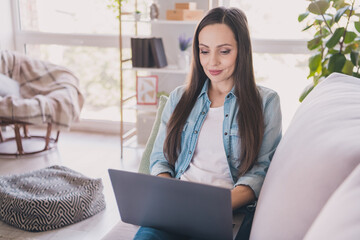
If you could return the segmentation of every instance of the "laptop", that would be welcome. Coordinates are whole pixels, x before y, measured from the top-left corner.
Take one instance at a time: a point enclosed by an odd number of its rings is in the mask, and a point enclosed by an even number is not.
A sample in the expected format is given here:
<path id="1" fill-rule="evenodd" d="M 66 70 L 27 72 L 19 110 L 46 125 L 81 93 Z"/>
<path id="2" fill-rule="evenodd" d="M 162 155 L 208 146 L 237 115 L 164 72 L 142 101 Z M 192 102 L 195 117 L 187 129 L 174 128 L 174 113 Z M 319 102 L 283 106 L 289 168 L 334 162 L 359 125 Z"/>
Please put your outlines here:
<path id="1" fill-rule="evenodd" d="M 122 221 L 127 223 L 160 229 L 168 232 L 194 238 L 212 240 L 219 239 L 228 240 L 233 239 L 233 230 L 235 234 L 239 227 L 233 229 L 233 220 L 231 204 L 231 194 L 229 189 L 196 183 L 132 172 L 110 169 L 109 173 L 121 218 Z"/>

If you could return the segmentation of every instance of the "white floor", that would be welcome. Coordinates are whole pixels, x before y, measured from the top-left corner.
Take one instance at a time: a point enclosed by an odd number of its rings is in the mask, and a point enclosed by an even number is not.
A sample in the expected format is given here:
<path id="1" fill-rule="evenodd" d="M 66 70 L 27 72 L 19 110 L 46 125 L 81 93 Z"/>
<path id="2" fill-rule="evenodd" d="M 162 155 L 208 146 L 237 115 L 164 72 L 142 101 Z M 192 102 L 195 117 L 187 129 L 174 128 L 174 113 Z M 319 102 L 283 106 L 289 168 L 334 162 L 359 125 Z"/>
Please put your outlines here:
<path id="1" fill-rule="evenodd" d="M 120 221 L 120 217 L 117 208 L 107 171 L 110 168 L 123 169 L 131 171 L 136 171 L 144 148 L 133 146 L 135 147 L 125 147 L 123 160 L 120 157 L 120 140 L 119 136 L 91 134 L 74 132 L 61 132 L 57 149 L 52 150 L 47 153 L 29 157 L 8 158 L 0 157 L 0 176 L 21 173 L 30 171 L 56 164 L 66 166 L 87 176 L 95 178 L 101 178 L 104 185 L 104 193 L 107 205 L 104 211 L 86 220 L 57 230 L 35 233 L 21 230 L 8 225 L 0 221 L 0 240 L 6 239 L 35 240 L 49 239 L 52 240 L 69 240 L 76 239 L 97 240 L 102 238 Z"/>

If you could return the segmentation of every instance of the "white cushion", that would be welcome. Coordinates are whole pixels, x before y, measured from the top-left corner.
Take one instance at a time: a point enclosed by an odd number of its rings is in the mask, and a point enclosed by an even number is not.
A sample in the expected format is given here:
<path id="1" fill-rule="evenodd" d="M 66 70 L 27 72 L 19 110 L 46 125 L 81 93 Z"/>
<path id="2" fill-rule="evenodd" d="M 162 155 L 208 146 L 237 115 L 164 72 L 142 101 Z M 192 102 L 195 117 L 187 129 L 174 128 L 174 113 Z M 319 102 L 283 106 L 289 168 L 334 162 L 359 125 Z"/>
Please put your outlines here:
<path id="1" fill-rule="evenodd" d="M 20 97 L 20 86 L 18 82 L 12 79 L 5 75 L 0 73 L 0 87 L 1 85 L 0 91 L 0 95 L 1 97 L 10 96 Z"/>
<path id="2" fill-rule="evenodd" d="M 307 97 L 298 109 L 276 151 L 261 191 L 251 233 L 251 239 L 274 239 L 278 240 L 285 239 L 302 239 L 331 195 L 360 162 L 360 79 L 340 74 L 332 74 L 315 88 Z"/>
<path id="3" fill-rule="evenodd" d="M 359 204 L 360 196 L 360 163 L 355 170 L 351 174 L 334 193 L 321 211 L 305 237 L 305 240 L 319 240 L 317 239 L 335 240 L 340 239 L 345 240 L 360 239 L 360 202 Z"/>

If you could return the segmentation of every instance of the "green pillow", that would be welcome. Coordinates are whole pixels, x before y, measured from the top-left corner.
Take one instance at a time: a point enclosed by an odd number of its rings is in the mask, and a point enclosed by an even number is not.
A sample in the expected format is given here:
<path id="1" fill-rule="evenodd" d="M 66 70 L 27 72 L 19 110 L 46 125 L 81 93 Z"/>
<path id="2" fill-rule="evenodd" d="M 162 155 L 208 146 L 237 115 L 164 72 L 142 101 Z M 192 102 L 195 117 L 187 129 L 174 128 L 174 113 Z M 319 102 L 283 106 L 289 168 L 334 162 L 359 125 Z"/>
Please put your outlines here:
<path id="1" fill-rule="evenodd" d="M 169 98 L 161 94 L 159 101 L 158 109 L 157 112 L 154 124 L 153 125 L 152 129 L 144 150 L 140 164 L 138 171 L 139 173 L 150 174 L 150 157 L 156 137 L 159 130 L 161 119 L 162 113 L 165 105 L 168 99 Z"/>

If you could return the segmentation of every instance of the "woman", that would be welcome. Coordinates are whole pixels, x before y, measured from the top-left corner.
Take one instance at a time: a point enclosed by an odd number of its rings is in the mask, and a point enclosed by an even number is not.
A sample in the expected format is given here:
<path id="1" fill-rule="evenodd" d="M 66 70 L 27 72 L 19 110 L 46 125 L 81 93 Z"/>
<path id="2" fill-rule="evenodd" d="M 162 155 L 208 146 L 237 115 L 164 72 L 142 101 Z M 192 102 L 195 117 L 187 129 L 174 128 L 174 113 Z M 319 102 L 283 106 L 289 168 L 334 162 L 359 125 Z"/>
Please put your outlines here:
<path id="1" fill-rule="evenodd" d="M 273 90 L 256 85 L 253 70 L 251 43 L 245 14 L 237 8 L 228 9 L 220 7 L 209 11 L 199 24 L 194 35 L 193 48 L 193 60 L 189 80 L 186 86 L 179 87 L 171 93 L 163 112 L 161 126 L 154 145 L 150 160 L 151 174 L 163 177 L 170 177 L 224 187 L 231 189 L 232 208 L 236 210 L 255 201 L 258 197 L 267 170 L 274 152 L 281 138 L 281 117 L 279 97 Z M 156 229 L 141 227 L 134 239 L 177 239 L 174 235 Z"/>

